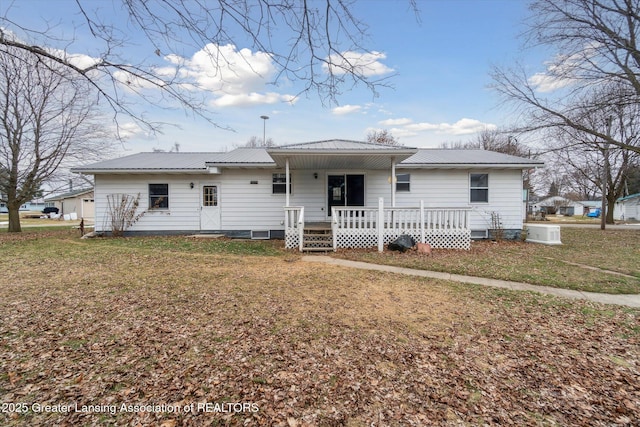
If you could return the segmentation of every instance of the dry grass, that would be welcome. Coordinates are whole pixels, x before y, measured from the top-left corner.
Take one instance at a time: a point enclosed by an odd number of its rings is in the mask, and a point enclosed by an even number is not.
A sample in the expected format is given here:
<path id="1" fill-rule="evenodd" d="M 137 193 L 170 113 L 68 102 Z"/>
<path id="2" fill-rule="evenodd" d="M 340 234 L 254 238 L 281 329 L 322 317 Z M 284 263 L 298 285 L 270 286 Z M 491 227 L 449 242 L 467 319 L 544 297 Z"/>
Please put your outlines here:
<path id="1" fill-rule="evenodd" d="M 640 230 L 609 230 L 570 228 L 562 228 L 562 246 L 549 246 L 505 241 L 498 243 L 487 241 L 472 242 L 471 251 L 447 250 L 436 250 L 430 258 L 412 251 L 404 253 L 390 252 L 379 253 L 374 250 L 347 250 L 339 252 L 338 256 L 354 260 L 491 278 L 586 291 L 619 294 L 640 294 Z M 585 268 L 574 264 L 579 264 L 620 273 L 632 277 L 626 277 Z"/>
<path id="2" fill-rule="evenodd" d="M 542 425 L 631 425 L 640 413 L 640 311 L 433 280 L 307 264 L 274 242 L 205 241 L 178 237 L 82 240 L 63 230 L 19 235 L 0 234 L 0 254 L 9 266 L 0 279 L 0 403 L 26 403 L 28 413 L 1 413 L 0 424 L 9 425 L 373 425 L 468 425 L 491 424 Z M 243 412 L 169 411 L 148 412 L 122 410 L 121 405 L 149 404 L 186 406 L 206 402 L 213 404 L 240 402 L 255 404 Z M 33 411 L 34 405 L 116 405 L 115 413 L 75 412 L 64 414 Z"/>

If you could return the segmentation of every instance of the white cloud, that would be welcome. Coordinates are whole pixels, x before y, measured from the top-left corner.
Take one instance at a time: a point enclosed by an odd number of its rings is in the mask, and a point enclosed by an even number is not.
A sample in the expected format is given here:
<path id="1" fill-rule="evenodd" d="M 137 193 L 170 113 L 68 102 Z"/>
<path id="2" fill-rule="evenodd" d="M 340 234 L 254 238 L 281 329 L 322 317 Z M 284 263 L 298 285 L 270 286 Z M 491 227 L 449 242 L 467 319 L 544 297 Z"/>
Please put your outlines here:
<path id="1" fill-rule="evenodd" d="M 480 132 L 484 130 L 493 130 L 497 128 L 497 126 L 493 124 L 484 123 L 474 119 L 463 118 L 454 123 L 427 123 L 429 122 L 413 123 L 407 124 L 403 129 L 412 132 L 434 131 L 438 133 L 450 135 L 466 135 Z"/>
<path id="2" fill-rule="evenodd" d="M 529 82 L 538 92 L 551 92 L 568 86 L 575 82 L 574 75 L 576 71 L 580 72 L 581 62 L 595 54 L 595 45 L 586 45 L 584 51 L 579 54 L 571 55 L 557 55 L 554 60 L 546 63 L 546 71 L 537 73 L 529 78 Z"/>
<path id="3" fill-rule="evenodd" d="M 342 115 L 351 114 L 362 110 L 362 107 L 357 105 L 346 105 L 342 106 L 336 107 L 332 109 L 332 113 L 336 115 Z"/>
<path id="4" fill-rule="evenodd" d="M 263 94 L 254 92 L 250 93 L 242 94 L 226 94 L 214 99 L 211 103 L 212 105 L 220 107 L 237 106 L 245 107 L 246 106 L 273 104 L 284 102 L 287 102 L 292 104 L 296 102 L 296 98 L 289 95 L 283 95 L 271 92 Z"/>
<path id="5" fill-rule="evenodd" d="M 560 77 L 545 73 L 537 73 L 529 78 L 529 82 L 537 91 L 545 93 L 546 92 L 551 92 L 565 87 L 571 84 L 572 80 Z"/>
<path id="6" fill-rule="evenodd" d="M 102 61 L 100 58 L 95 58 L 87 55 L 81 54 L 66 54 L 66 59 L 73 65 L 81 69 L 85 69 L 89 68 L 98 64 Z"/>
<path id="7" fill-rule="evenodd" d="M 125 122 L 127 123 L 119 124 L 117 130 L 115 128 L 114 131 L 118 133 L 119 137 L 126 139 L 130 139 L 134 138 L 139 139 L 152 139 L 152 135 L 147 131 L 137 124 L 133 122 Z"/>
<path id="8" fill-rule="evenodd" d="M 368 77 L 388 74 L 394 71 L 380 61 L 386 59 L 386 54 L 374 51 L 367 53 L 349 51 L 345 51 L 341 55 L 335 54 L 329 56 L 328 60 L 332 65 L 322 64 L 326 73 L 330 71 L 334 74 L 341 75 L 350 72 L 359 76 Z"/>
<path id="9" fill-rule="evenodd" d="M 271 55 L 263 52 L 253 52 L 248 49 L 237 50 L 235 46 L 230 44 L 222 46 L 209 44 L 189 58 L 185 58 L 174 54 L 168 55 L 164 58 L 173 67 L 164 67 L 159 69 L 163 75 L 170 76 L 177 74 L 187 87 L 210 92 L 215 98 L 210 104 L 221 107 L 255 105 L 264 104 L 271 104 L 279 102 L 295 102 L 295 96 L 270 92 L 265 92 L 265 87 L 276 72 Z"/>
<path id="10" fill-rule="evenodd" d="M 400 118 L 398 119 L 390 119 L 384 120 L 379 122 L 380 125 L 385 126 L 401 126 L 410 124 L 414 121 L 408 118 Z"/>

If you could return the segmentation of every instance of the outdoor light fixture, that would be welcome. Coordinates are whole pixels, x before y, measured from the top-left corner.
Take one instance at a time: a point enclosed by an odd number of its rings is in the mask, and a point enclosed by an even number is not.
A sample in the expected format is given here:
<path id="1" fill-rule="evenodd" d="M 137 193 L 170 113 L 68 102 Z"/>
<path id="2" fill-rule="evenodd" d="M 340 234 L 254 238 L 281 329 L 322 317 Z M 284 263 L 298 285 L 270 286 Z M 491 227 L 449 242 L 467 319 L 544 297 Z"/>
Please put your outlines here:
<path id="1" fill-rule="evenodd" d="M 192 181 L 190 184 L 190 188 L 193 189 L 194 188 L 194 184 Z"/>
<path id="2" fill-rule="evenodd" d="M 318 178 L 318 174 L 316 171 L 313 175 L 315 180 L 316 179 Z"/>

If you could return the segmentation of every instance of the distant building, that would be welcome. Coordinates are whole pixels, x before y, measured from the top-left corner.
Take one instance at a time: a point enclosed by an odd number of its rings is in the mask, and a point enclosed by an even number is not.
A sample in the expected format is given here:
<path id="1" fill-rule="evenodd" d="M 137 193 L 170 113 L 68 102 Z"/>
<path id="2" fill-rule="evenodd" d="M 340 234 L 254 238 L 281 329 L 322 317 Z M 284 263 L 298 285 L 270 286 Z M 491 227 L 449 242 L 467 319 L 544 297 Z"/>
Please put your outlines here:
<path id="1" fill-rule="evenodd" d="M 95 216 L 94 196 L 94 192 L 93 188 L 86 188 L 68 192 L 52 197 L 47 198 L 46 201 L 53 206 L 58 207 L 60 216 L 74 213 L 80 218 L 93 220 Z"/>
<path id="2" fill-rule="evenodd" d="M 640 193 L 635 194 L 620 198 L 616 202 L 614 212 L 614 219 L 618 220 L 627 221 L 640 221 Z"/>

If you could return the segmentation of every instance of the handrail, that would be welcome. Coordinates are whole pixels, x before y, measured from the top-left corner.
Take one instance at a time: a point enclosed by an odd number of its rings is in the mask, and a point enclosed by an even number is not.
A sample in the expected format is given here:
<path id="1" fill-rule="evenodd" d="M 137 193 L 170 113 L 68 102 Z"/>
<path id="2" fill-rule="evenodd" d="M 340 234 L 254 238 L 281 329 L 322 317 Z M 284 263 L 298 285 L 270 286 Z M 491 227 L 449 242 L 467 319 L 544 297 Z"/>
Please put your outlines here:
<path id="1" fill-rule="evenodd" d="M 299 246 L 299 250 L 302 252 L 304 244 L 304 222 L 305 224 L 304 217 L 304 207 L 301 207 L 300 212 L 298 218 L 298 222 L 297 227 L 298 225 Z"/>
<path id="2" fill-rule="evenodd" d="M 431 207 L 427 208 L 415 207 L 383 207 L 381 220 L 383 228 L 393 230 L 403 229 L 420 231 L 424 229 L 429 230 L 457 230 L 469 228 L 469 213 L 472 209 L 468 207 L 449 207 L 437 208 Z M 378 229 L 378 219 L 379 209 L 374 207 L 332 207 L 332 221 L 336 229 Z"/>

